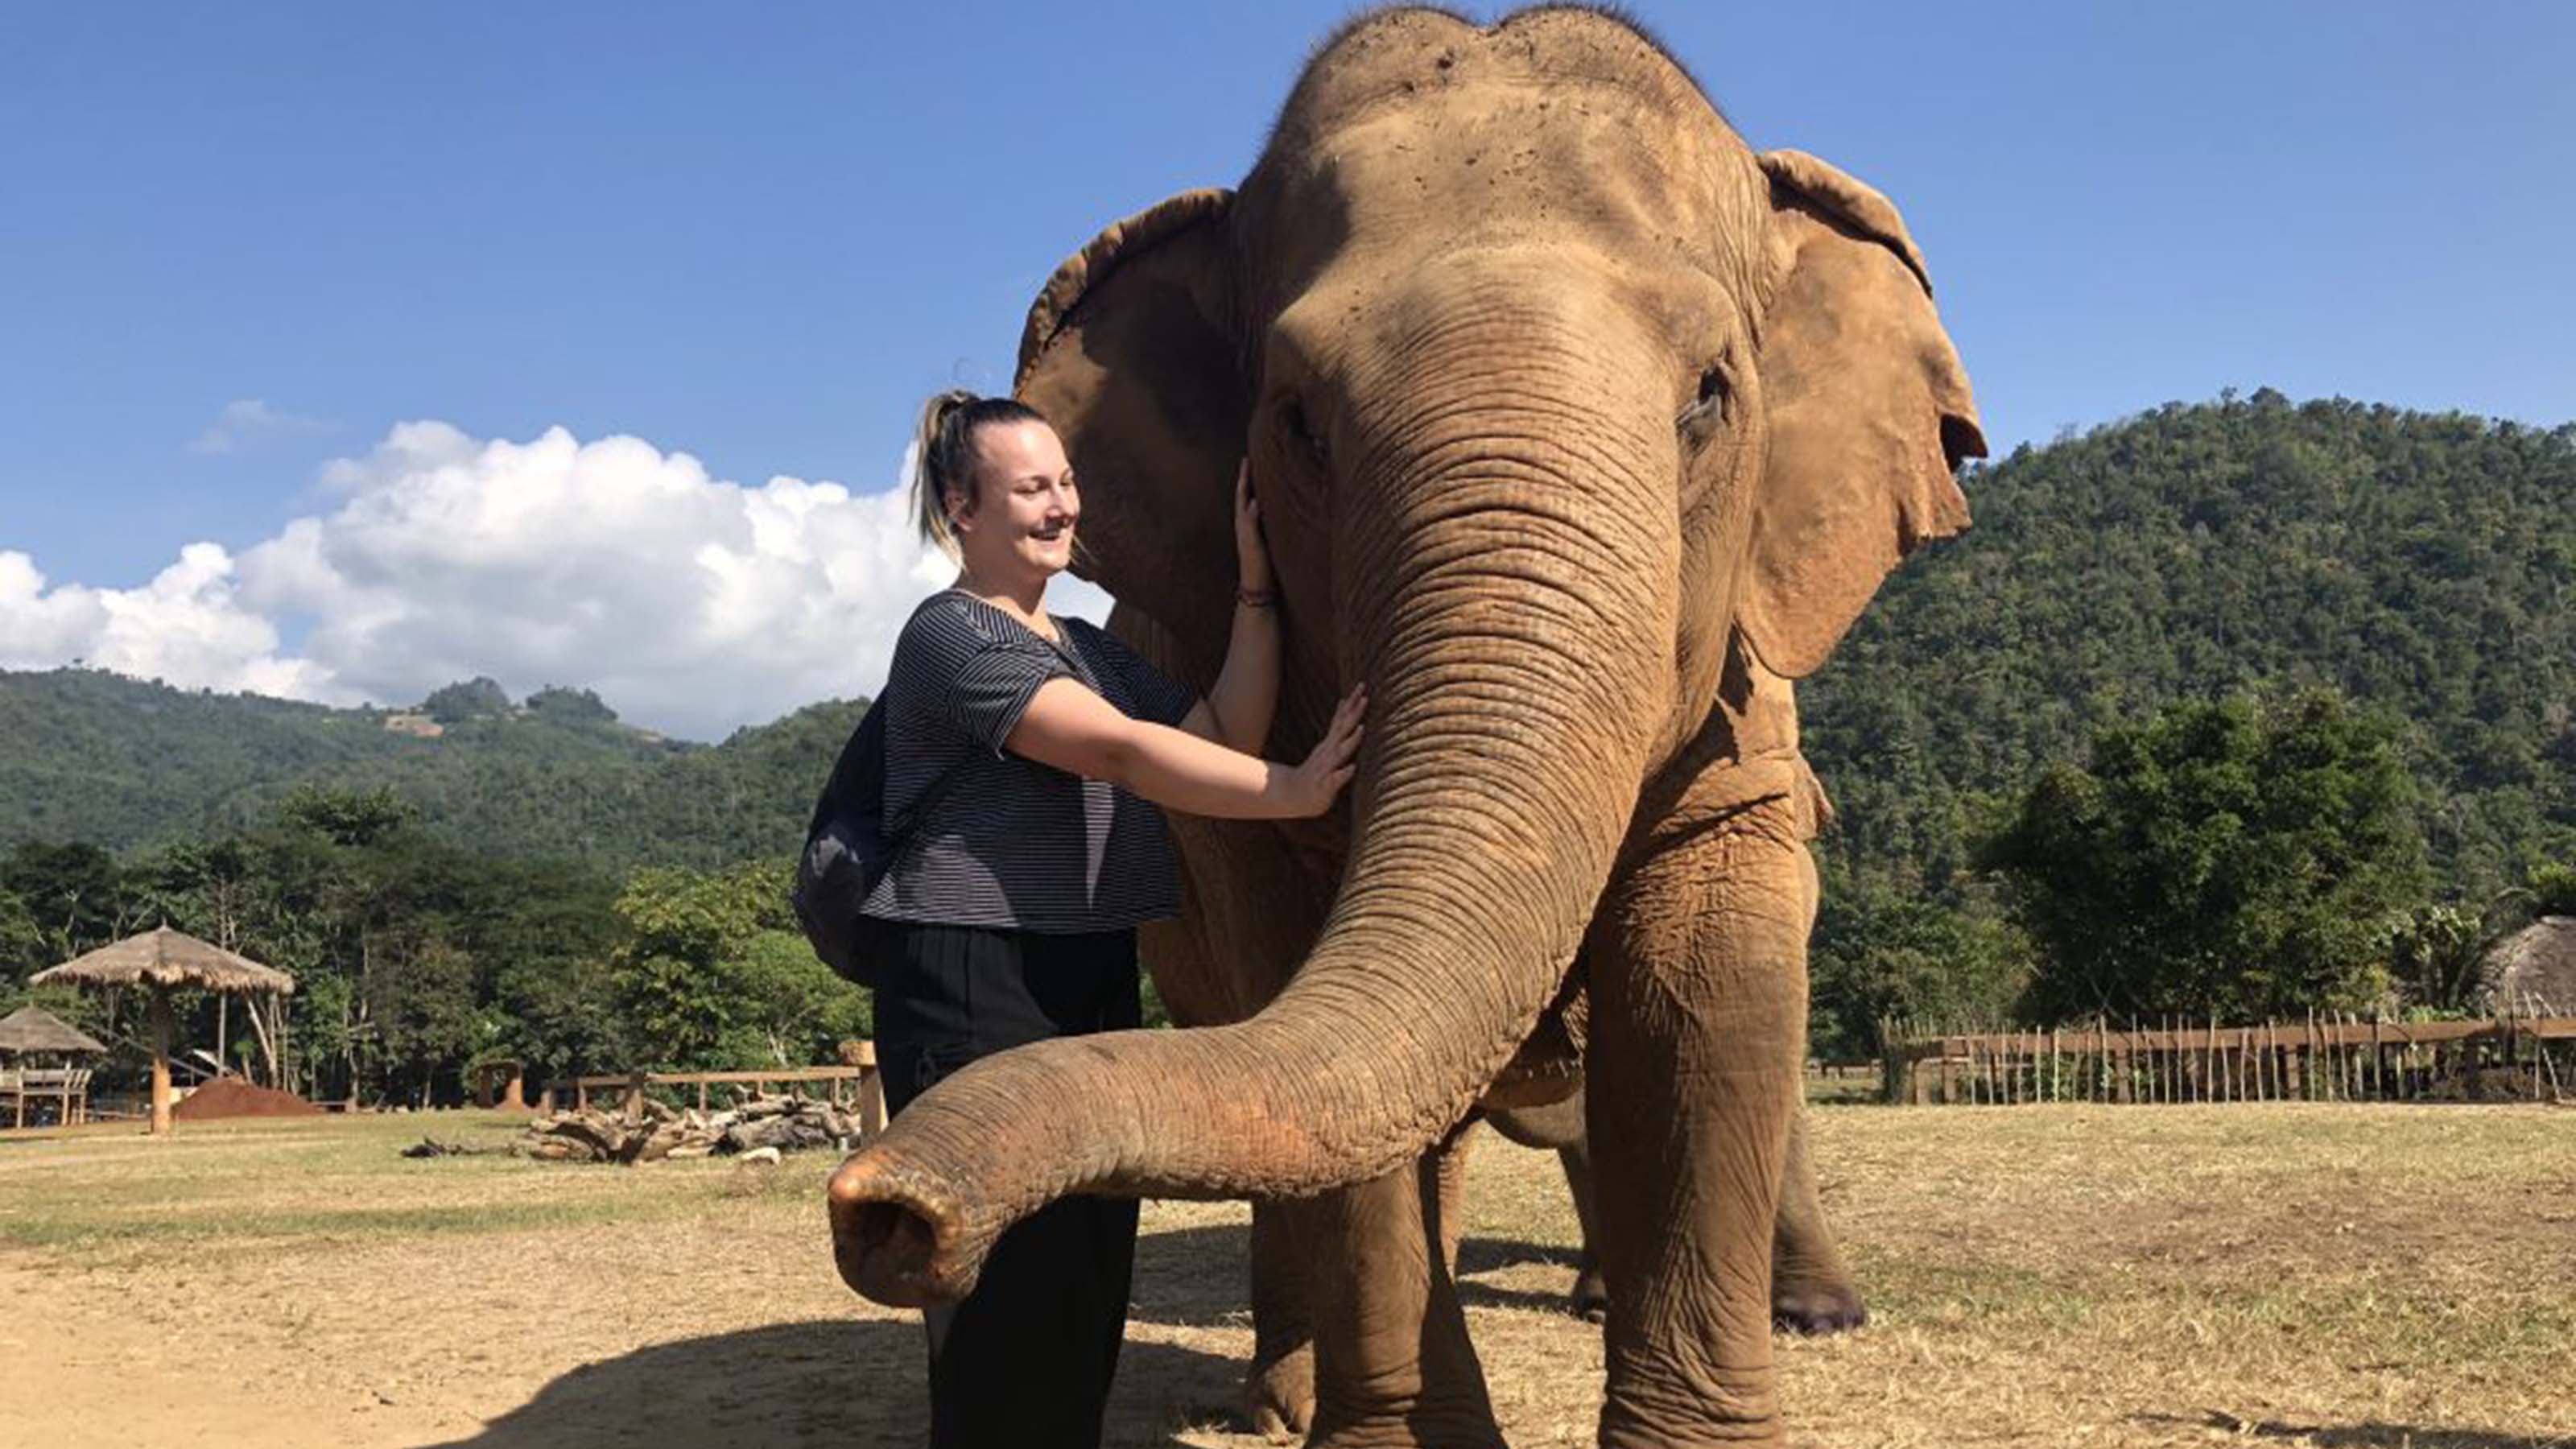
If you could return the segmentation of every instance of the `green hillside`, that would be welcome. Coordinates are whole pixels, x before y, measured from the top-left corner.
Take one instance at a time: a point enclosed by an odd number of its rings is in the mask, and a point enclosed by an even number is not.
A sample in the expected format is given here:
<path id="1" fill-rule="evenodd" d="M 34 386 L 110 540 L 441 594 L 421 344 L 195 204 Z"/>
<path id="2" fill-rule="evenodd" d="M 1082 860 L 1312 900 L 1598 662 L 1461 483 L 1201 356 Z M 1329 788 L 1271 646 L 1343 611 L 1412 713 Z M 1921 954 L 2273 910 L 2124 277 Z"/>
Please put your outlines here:
<path id="1" fill-rule="evenodd" d="M 1802 686 L 1808 747 L 1841 812 L 1821 847 L 1833 888 L 1950 896 L 1962 888 L 1978 823 L 2052 761 L 2080 759 L 2093 730 L 2180 698 L 2325 685 L 2406 720 L 2414 770 L 2434 805 L 2425 823 L 2435 873 L 2447 894 L 2489 893 L 2543 858 L 2576 856 L 2576 428 L 2549 430 L 2336 401 L 2294 405 L 2267 389 L 2245 399 L 2165 408 L 1981 468 L 1967 480 L 1978 526 L 1900 568 L 1826 670 Z M 861 705 L 822 703 L 710 747 L 669 742 L 625 726 L 588 693 L 552 689 L 515 708 L 489 685 L 451 685 L 423 706 L 447 716 L 436 739 L 400 733 L 390 713 L 191 693 L 88 670 L 0 674 L 0 841 L 81 839 L 119 848 L 223 833 L 257 822 L 297 783 L 392 787 L 416 803 L 431 834 L 498 855 L 567 857 L 612 870 L 646 862 L 704 867 L 792 850 L 814 792 Z"/>
<path id="2" fill-rule="evenodd" d="M 2168 407 L 2043 448 L 2025 448 L 1965 479 L 1977 526 L 1902 567 L 1827 668 L 1801 688 L 1807 747 L 1841 812 L 1823 847 L 1830 880 L 1909 893 L 1960 887 L 1980 819 L 2054 760 L 2080 760 L 2096 728 L 2144 718 L 2173 700 L 2324 686 L 2404 721 L 2411 765 L 2429 806 L 2422 826 L 2443 892 L 2483 898 L 2544 859 L 2576 855 L 2576 427 L 2540 430 L 2458 414 L 2429 414 L 2335 400 L 2296 405 L 2267 388 L 2247 398 Z"/>
<path id="3" fill-rule="evenodd" d="M 0 847 L 21 840 L 84 840 L 117 849 L 226 834 L 259 823 L 297 784 L 393 789 L 414 803 L 433 836 L 498 855 L 571 859 L 614 870 L 647 863 L 706 867 L 794 850 L 815 791 L 865 701 L 820 703 L 711 747 L 675 742 L 623 725 L 587 691 L 546 690 L 515 708 L 492 687 L 449 686 L 415 712 L 344 710 L 251 696 L 187 692 L 89 669 L 0 675 Z"/>

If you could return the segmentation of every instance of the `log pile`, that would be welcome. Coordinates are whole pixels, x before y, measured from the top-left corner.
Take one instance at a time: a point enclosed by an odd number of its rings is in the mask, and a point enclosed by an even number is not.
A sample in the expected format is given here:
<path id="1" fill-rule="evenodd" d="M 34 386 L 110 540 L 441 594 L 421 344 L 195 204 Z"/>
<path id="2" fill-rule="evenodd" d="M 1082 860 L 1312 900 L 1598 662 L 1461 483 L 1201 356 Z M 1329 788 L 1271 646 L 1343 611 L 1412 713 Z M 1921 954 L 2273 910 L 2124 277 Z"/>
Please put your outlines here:
<path id="1" fill-rule="evenodd" d="M 635 1163 L 742 1153 L 767 1147 L 787 1151 L 855 1147 L 860 1134 L 858 1121 L 829 1103 L 799 1096 L 764 1096 L 729 1110 L 706 1112 L 671 1108 L 646 1096 L 631 1117 L 625 1107 L 537 1116 L 511 1150 L 519 1156 L 551 1161 Z"/>

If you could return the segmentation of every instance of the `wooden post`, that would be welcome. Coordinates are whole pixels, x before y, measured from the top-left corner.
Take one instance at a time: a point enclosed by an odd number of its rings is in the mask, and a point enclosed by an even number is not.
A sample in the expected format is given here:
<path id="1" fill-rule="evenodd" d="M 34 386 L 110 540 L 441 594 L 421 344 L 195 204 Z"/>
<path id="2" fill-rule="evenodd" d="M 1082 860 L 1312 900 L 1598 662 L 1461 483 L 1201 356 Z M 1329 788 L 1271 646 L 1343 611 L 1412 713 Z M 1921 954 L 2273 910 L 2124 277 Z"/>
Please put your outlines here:
<path id="1" fill-rule="evenodd" d="M 500 1104 L 502 1110 L 515 1112 L 527 1110 L 528 1105 L 525 1093 L 525 1064 L 514 1060 L 510 1065 Z"/>
<path id="2" fill-rule="evenodd" d="M 630 1124 L 641 1123 L 643 1116 L 643 1095 L 647 1074 L 639 1070 L 631 1073 L 623 1104 L 625 1120 Z"/>
<path id="3" fill-rule="evenodd" d="M 172 1129 L 172 1084 L 168 1057 L 172 1033 L 172 1024 L 166 987 L 155 982 L 151 992 L 150 1015 L 153 1038 L 150 1133 L 155 1136 L 168 1135 Z"/>
<path id="4" fill-rule="evenodd" d="M 708 1110 L 708 1082 L 702 1077 L 696 1082 L 696 1109 L 703 1114 Z"/>
<path id="5" fill-rule="evenodd" d="M 871 1064 L 866 1069 L 858 1088 L 858 1109 L 861 1143 L 868 1142 L 883 1130 L 887 1118 L 881 1071 Z"/>

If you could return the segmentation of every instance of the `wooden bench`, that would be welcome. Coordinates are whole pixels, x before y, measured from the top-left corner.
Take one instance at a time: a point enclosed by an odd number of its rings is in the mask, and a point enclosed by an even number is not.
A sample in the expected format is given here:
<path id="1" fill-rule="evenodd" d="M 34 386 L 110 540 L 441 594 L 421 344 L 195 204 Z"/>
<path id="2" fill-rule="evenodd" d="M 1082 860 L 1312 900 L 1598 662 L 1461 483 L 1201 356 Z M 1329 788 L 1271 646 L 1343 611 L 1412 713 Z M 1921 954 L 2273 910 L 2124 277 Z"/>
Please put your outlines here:
<path id="1" fill-rule="evenodd" d="M 92 1068 L 14 1068 L 0 1071 L 0 1101 L 8 1102 L 14 1128 L 26 1128 L 30 1098 L 54 1101 L 56 1125 L 79 1125 L 88 1119 L 87 1100 Z"/>

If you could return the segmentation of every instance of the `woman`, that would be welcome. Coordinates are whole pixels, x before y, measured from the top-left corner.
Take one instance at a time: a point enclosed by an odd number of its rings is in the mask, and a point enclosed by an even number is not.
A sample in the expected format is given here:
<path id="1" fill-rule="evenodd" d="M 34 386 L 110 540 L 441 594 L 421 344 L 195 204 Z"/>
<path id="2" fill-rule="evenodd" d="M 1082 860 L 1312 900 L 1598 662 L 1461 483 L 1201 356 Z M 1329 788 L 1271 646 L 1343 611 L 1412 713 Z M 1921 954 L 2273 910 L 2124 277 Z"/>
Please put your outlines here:
<path id="1" fill-rule="evenodd" d="M 887 685 L 885 819 L 907 827 L 902 848 L 864 910 L 883 924 L 876 1041 L 892 1110 L 975 1058 L 1034 1040 L 1140 1025 L 1135 927 L 1178 914 L 1177 879 L 1159 806 L 1212 817 L 1289 818 L 1322 814 L 1348 780 L 1361 735 L 1362 691 L 1343 700 L 1322 742 L 1296 767 L 1259 760 L 1276 702 L 1279 650 L 1276 598 L 1256 504 L 1241 473 L 1234 497 L 1239 578 L 1228 658 L 1204 700 L 1095 626 L 1044 611 L 1044 586 L 1071 561 L 1081 496 L 1060 440 L 1039 414 L 1014 400 L 951 392 L 932 399 L 921 420 L 914 485 L 920 531 L 961 563 L 956 583 L 919 605 L 899 638 Z M 970 1298 L 930 1317 L 934 1446 L 1095 1445 L 1123 1331 L 1137 1217 L 1135 1202 L 1073 1195 L 1035 1213 L 999 1239 Z"/>

